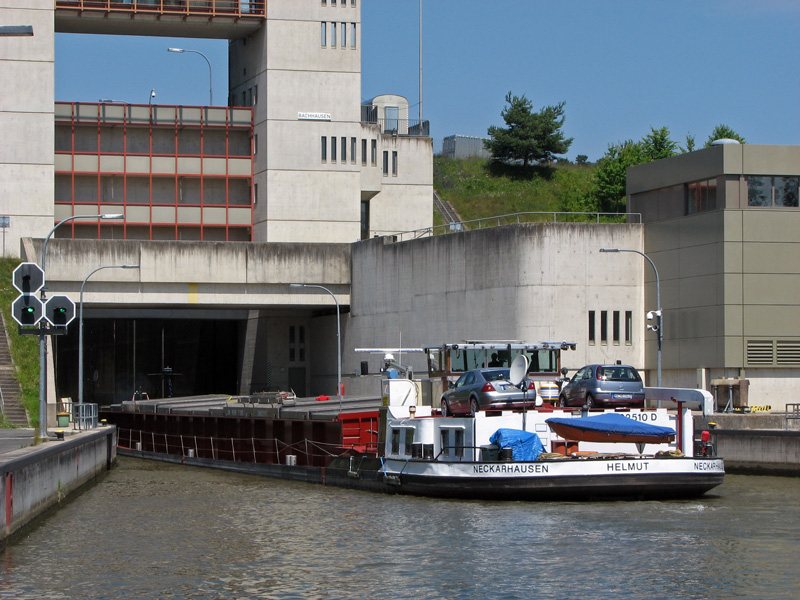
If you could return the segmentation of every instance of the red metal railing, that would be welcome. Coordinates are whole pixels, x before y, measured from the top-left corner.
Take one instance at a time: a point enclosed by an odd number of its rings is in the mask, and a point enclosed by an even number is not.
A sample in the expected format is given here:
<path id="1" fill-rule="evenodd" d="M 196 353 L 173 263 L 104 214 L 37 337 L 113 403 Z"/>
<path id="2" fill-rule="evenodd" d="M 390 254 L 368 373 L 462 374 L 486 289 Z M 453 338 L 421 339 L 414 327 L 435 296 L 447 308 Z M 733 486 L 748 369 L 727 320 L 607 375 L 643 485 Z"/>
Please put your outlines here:
<path id="1" fill-rule="evenodd" d="M 94 11 L 132 13 L 178 13 L 188 15 L 219 16 L 245 18 L 261 18 L 265 17 L 266 0 L 56 0 L 55 4 L 56 8 L 78 9 L 82 11 Z"/>

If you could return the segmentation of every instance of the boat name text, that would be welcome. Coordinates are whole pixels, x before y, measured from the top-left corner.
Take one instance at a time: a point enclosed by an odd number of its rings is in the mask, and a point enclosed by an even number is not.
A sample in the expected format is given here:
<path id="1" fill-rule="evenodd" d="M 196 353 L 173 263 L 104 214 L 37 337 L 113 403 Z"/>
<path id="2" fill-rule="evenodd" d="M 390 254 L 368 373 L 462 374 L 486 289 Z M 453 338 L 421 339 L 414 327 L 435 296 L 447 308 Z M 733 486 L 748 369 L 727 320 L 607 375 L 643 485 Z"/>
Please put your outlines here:
<path id="1" fill-rule="evenodd" d="M 694 471 L 716 471 L 720 470 L 719 461 L 715 461 L 711 462 L 707 461 L 694 461 Z"/>
<path id="2" fill-rule="evenodd" d="M 473 466 L 473 473 L 503 473 L 514 474 L 537 473 L 548 473 L 548 465 L 538 464 L 482 464 Z"/>
<path id="3" fill-rule="evenodd" d="M 647 471 L 649 468 L 649 463 L 645 461 L 641 462 L 621 462 L 607 464 L 607 471 L 619 472 L 638 471 Z"/>

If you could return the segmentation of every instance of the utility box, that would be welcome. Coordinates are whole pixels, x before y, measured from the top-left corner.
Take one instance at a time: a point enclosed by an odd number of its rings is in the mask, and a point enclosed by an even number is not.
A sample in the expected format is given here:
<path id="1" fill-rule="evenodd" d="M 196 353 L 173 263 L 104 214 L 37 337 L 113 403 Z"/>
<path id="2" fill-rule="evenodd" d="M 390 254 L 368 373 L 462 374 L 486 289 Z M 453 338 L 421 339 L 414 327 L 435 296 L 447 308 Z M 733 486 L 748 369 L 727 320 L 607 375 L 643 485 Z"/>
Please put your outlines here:
<path id="1" fill-rule="evenodd" d="M 747 408 L 749 399 L 749 380 L 745 379 L 731 379 L 712 379 L 711 384 L 717 409 L 717 411 L 722 411 Z"/>

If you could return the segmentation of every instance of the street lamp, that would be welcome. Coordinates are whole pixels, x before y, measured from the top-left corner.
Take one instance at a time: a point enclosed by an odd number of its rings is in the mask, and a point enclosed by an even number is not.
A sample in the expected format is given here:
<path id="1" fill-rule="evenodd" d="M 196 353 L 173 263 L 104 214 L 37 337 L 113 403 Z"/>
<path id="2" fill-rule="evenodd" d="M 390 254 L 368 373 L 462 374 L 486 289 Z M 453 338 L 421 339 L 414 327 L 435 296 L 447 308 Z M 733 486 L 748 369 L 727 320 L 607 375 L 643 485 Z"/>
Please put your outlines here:
<path id="1" fill-rule="evenodd" d="M 46 343 L 45 328 L 44 324 L 40 324 L 39 329 L 39 433 L 41 439 L 47 438 L 47 402 L 46 385 L 47 381 L 46 368 Z M 51 237 L 58 227 L 70 221 L 81 218 L 106 220 L 123 219 L 125 214 L 113 214 L 83 215 L 75 215 L 67 218 L 56 224 L 47 235 L 43 244 L 41 262 L 41 271 L 45 274 L 45 262 L 47 245 Z M 41 288 L 40 296 L 43 306 L 45 301 L 45 297 L 46 275 L 45 277 L 45 286 Z"/>
<path id="2" fill-rule="evenodd" d="M 640 255 L 646 259 L 654 269 L 656 281 L 657 309 L 655 313 L 657 320 L 655 328 L 657 335 L 657 387 L 661 387 L 662 377 L 662 359 L 661 355 L 662 349 L 663 330 L 662 311 L 660 297 L 660 281 L 658 271 L 652 260 L 644 253 L 638 250 L 601 248 L 599 252 L 613 252 L 617 253 L 622 252 L 635 253 Z M 652 328 L 650 325 L 648 328 Z"/>
<path id="3" fill-rule="evenodd" d="M 342 411 L 342 384 L 341 367 L 342 363 L 341 356 L 341 344 L 340 313 L 339 304 L 337 299 L 333 292 L 324 286 L 311 284 L 300 284 L 292 283 L 289 287 L 296 288 L 316 288 L 324 290 L 333 298 L 336 305 L 337 323 L 337 355 L 338 359 L 337 382 L 337 390 L 339 401 L 339 410 Z"/>
<path id="4" fill-rule="evenodd" d="M 209 88 L 210 106 L 213 106 L 213 97 L 212 74 L 212 69 L 211 64 L 208 58 L 201 52 L 195 50 L 178 48 L 170 47 L 167 52 L 180 53 L 193 53 L 198 54 L 203 57 L 206 61 L 208 65 L 209 69 Z"/>
<path id="5" fill-rule="evenodd" d="M 79 382 L 78 403 L 83 405 L 84 376 L 83 378 L 84 366 L 83 319 L 83 310 L 84 304 L 83 299 L 84 289 L 89 279 L 97 272 L 104 269 L 116 268 L 129 269 L 141 268 L 139 265 L 106 265 L 94 269 L 83 281 L 80 292 L 79 325 L 79 353 L 78 376 Z"/>
<path id="6" fill-rule="evenodd" d="M 151 89 L 151 91 L 149 97 L 149 106 L 153 105 L 152 104 L 152 100 L 156 97 L 156 93 L 155 89 Z"/>

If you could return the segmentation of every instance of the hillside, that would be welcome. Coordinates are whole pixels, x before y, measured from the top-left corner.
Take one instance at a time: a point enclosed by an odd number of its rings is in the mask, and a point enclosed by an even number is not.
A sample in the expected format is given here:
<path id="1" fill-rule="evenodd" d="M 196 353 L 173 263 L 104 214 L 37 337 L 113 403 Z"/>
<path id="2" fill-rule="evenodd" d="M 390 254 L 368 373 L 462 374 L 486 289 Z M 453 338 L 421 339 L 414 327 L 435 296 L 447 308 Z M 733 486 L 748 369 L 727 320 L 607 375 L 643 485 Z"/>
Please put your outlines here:
<path id="1" fill-rule="evenodd" d="M 506 167 L 498 169 L 484 159 L 451 159 L 436 155 L 434 159 L 434 188 L 441 198 L 451 204 L 465 221 L 521 212 L 565 212 L 580 211 L 585 199 L 593 189 L 594 166 L 558 165 L 551 167 L 531 167 L 526 170 L 519 166 Z M 541 219 L 531 218 L 527 220 L 552 220 L 552 216 L 542 215 Z"/>

